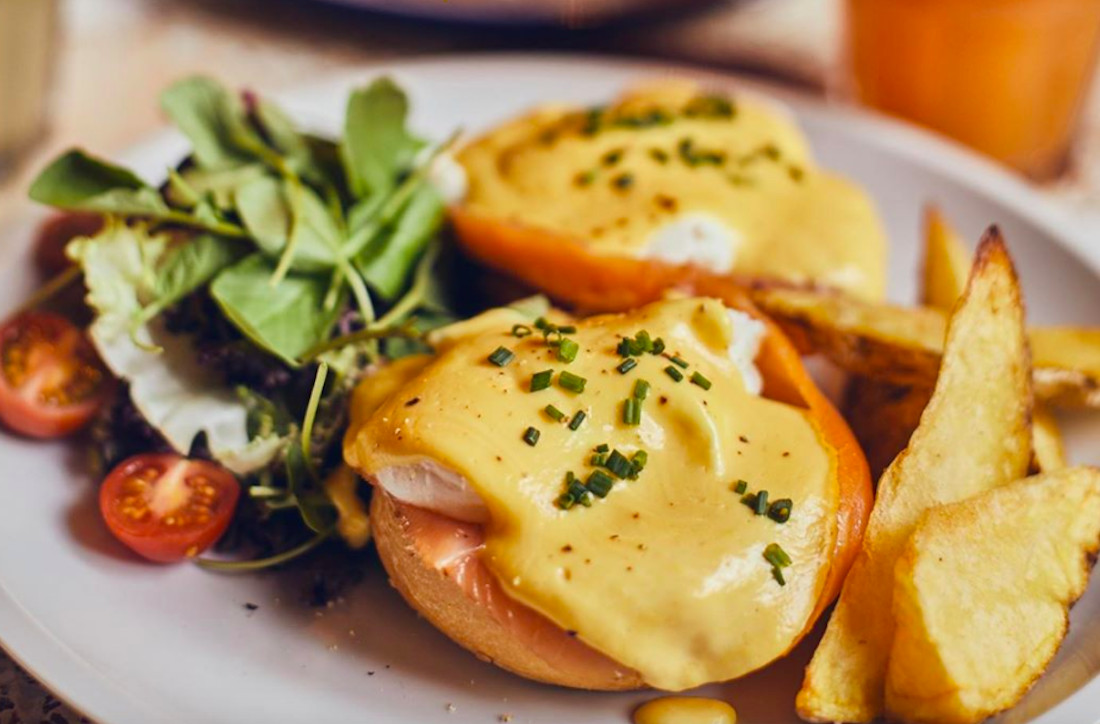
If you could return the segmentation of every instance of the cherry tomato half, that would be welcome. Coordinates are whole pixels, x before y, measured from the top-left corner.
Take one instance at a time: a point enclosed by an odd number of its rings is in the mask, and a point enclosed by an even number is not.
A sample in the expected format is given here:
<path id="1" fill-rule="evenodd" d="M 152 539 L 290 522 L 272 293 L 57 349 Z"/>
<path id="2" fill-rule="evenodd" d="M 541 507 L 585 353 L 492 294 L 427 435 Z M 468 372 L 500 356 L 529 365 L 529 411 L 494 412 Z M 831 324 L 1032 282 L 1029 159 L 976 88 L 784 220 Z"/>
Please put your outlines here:
<path id="1" fill-rule="evenodd" d="M 65 248 L 69 241 L 80 236 L 92 236 L 102 229 L 104 222 L 103 215 L 85 212 L 60 212 L 49 217 L 39 226 L 34 249 L 34 260 L 37 268 L 45 277 L 52 277 L 60 273 L 73 263 L 65 254 Z"/>
<path id="2" fill-rule="evenodd" d="M 56 314 L 44 312 L 27 312 L 0 326 L 0 420 L 12 430 L 31 437 L 48 438 L 65 436 L 86 424 L 106 398 L 110 387 L 110 379 L 85 334 L 68 320 Z"/>
<path id="3" fill-rule="evenodd" d="M 240 494 L 239 485 L 231 473 L 212 462 L 188 459 L 174 453 L 139 454 L 124 461 L 112 470 L 101 485 L 99 500 L 101 513 L 107 525 L 116 538 L 141 556 L 153 561 L 168 563 L 195 557 L 215 542 L 228 527 Z"/>

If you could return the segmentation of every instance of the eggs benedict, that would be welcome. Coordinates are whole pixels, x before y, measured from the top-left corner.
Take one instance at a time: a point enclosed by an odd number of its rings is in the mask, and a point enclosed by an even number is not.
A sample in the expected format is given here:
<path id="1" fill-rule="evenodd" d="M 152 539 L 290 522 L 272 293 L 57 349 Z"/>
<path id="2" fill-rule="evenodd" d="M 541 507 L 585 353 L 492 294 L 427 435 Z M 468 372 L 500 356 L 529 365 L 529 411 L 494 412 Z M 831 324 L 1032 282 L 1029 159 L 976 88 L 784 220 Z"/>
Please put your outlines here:
<path id="1" fill-rule="evenodd" d="M 375 486 L 371 514 L 379 554 L 395 586 L 418 611 L 454 640 L 500 666 L 536 680 L 589 689 L 661 688 L 674 691 L 742 676 L 782 656 L 797 643 L 833 598 L 856 549 L 869 506 L 870 490 L 866 461 L 841 418 L 813 385 L 784 336 L 745 307 L 731 310 L 715 298 L 664 300 L 627 313 L 564 322 L 530 321 L 512 310 L 495 310 L 445 330 L 435 340 L 436 355 L 400 359 L 360 385 L 354 396 L 344 450 L 345 461 Z"/>
<path id="2" fill-rule="evenodd" d="M 496 127 L 462 149 L 457 156 L 469 179 L 465 200 L 450 213 L 460 242 L 476 258 L 564 301 L 597 310 L 620 310 L 659 298 L 659 290 L 686 283 L 696 274 L 833 288 L 873 301 L 884 294 L 886 244 L 882 226 L 867 195 L 853 184 L 816 166 L 803 133 L 786 113 L 772 103 L 708 92 L 693 83 L 677 82 L 641 87 L 608 106 L 588 109 L 556 106 L 541 108 Z"/>

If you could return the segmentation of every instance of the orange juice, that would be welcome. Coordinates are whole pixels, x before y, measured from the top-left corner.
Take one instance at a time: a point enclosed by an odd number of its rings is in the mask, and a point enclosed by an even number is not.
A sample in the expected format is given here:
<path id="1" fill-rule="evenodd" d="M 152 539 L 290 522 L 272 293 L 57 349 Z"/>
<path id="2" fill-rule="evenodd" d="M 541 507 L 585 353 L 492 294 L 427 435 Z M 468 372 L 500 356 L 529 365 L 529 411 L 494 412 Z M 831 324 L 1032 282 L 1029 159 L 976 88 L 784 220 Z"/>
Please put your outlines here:
<path id="1" fill-rule="evenodd" d="M 1037 179 L 1051 178 L 1062 170 L 1094 68 L 1100 36 L 1100 0 L 847 0 L 847 53 L 849 93 L 858 102 L 933 128 L 973 147 Z"/>

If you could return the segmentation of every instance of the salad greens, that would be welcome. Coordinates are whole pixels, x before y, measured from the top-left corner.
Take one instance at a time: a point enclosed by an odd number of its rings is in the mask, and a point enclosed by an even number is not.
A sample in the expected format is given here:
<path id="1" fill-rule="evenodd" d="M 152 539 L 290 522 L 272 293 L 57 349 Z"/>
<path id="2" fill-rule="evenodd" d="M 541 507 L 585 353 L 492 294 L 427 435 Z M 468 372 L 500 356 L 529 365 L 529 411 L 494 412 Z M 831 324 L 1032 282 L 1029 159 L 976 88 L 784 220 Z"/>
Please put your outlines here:
<path id="1" fill-rule="evenodd" d="M 427 349 L 424 333 L 455 318 L 441 287 L 444 268 L 437 239 L 444 219 L 445 198 L 430 178 L 431 167 L 454 139 L 433 147 L 407 128 L 408 101 L 398 85 L 384 77 L 350 93 L 342 138 L 338 142 L 303 132 L 274 104 L 250 94 L 238 94 L 203 76 L 176 82 L 161 95 L 161 108 L 190 142 L 192 152 L 156 187 L 129 170 L 75 149 L 61 155 L 40 174 L 29 191 L 34 200 L 60 208 L 103 214 L 108 222 L 96 236 L 74 240 L 66 250 L 78 267 L 47 287 L 52 290 L 83 276 L 94 318 L 88 333 L 110 371 L 126 383 L 127 405 L 176 453 L 209 456 L 237 474 L 248 491 L 237 517 L 266 531 L 291 530 L 252 561 L 205 561 L 203 565 L 224 570 L 249 570 L 280 564 L 321 544 L 333 534 L 337 512 L 325 493 L 325 479 L 342 465 L 340 447 L 351 391 L 371 363 Z M 100 438 L 110 439 L 112 420 L 105 420 Z M 103 449 L 129 450 L 125 441 Z"/>
<path id="2" fill-rule="evenodd" d="M 37 201 L 61 208 L 143 219 L 154 224 L 210 232 L 199 248 L 154 271 L 170 278 L 161 285 L 175 291 L 154 301 L 144 317 L 154 316 L 184 294 L 210 281 L 212 292 L 223 312 L 251 342 L 295 367 L 302 353 L 327 340 L 348 299 L 353 300 L 361 323 L 370 324 L 376 317 L 376 301 L 391 302 L 399 295 L 417 261 L 442 224 L 444 201 L 426 177 L 434 154 L 417 163 L 418 151 L 427 144 L 406 128 L 407 100 L 395 83 L 384 78 L 350 94 L 344 138 L 339 144 L 300 132 L 286 116 L 269 102 L 232 93 L 211 79 L 196 76 L 176 83 L 162 94 L 162 107 L 192 144 L 193 154 L 180 168 L 171 170 L 163 191 L 153 187 L 131 172 L 75 149 L 58 158 L 34 181 L 29 194 Z"/>

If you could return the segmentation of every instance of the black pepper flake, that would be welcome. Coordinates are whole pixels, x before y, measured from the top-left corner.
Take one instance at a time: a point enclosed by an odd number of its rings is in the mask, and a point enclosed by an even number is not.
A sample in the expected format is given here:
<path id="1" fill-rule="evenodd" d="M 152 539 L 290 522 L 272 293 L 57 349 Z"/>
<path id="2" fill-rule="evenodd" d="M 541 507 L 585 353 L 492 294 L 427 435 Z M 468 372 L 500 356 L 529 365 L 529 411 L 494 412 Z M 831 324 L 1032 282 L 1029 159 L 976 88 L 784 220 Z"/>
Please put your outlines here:
<path id="1" fill-rule="evenodd" d="M 257 604 L 250 602 L 246 602 L 243 606 L 247 611 L 253 612 L 259 609 L 259 607 Z"/>
<path id="2" fill-rule="evenodd" d="M 650 157 L 658 163 L 663 164 L 667 163 L 669 159 L 669 155 L 665 150 L 658 148 L 651 148 L 649 152 Z"/>
<path id="3" fill-rule="evenodd" d="M 675 212 L 678 206 L 678 202 L 676 198 L 663 194 L 659 194 L 654 197 L 654 203 L 660 208 L 665 211 L 671 212 Z"/>
<path id="4" fill-rule="evenodd" d="M 410 407 L 414 406 L 420 402 L 422 398 L 416 397 L 406 400 L 405 405 L 406 407 Z"/>
<path id="5" fill-rule="evenodd" d="M 749 439 L 745 436 L 740 434 L 738 438 L 741 443 L 749 444 Z"/>
<path id="6" fill-rule="evenodd" d="M 625 149 L 614 149 L 606 153 L 601 159 L 602 166 L 610 167 L 616 165 L 623 157 Z"/>
<path id="7" fill-rule="evenodd" d="M 633 186 L 634 182 L 634 178 L 633 174 L 627 173 L 623 173 L 613 178 L 611 182 L 614 187 L 620 190 L 627 190 Z"/>

